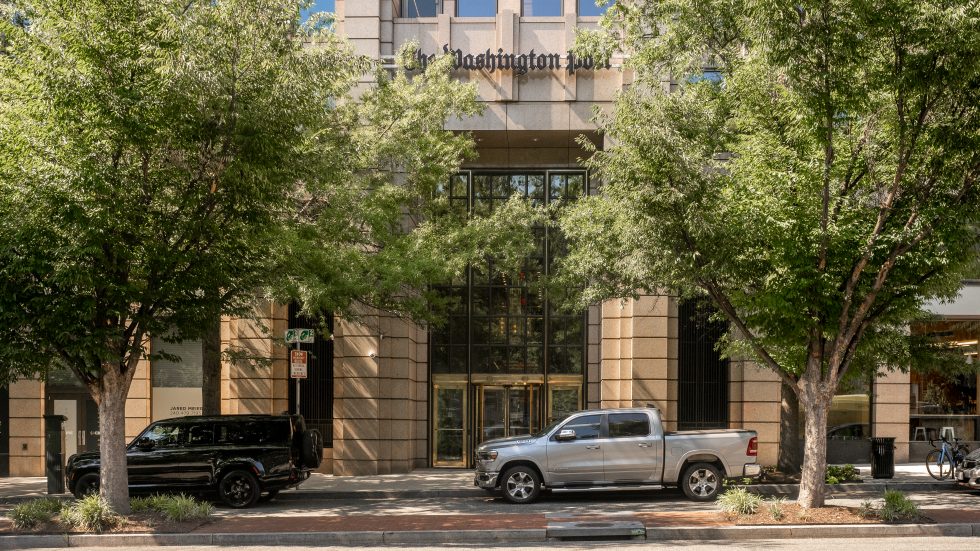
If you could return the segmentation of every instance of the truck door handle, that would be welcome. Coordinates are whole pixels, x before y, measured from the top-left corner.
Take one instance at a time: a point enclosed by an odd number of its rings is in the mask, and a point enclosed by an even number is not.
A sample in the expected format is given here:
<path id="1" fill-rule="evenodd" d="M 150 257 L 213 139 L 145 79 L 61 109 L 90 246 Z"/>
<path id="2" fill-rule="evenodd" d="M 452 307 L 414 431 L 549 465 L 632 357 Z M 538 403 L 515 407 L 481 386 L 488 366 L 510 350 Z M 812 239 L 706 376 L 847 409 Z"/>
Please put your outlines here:
<path id="1" fill-rule="evenodd" d="M 600 447 L 599 445 L 587 445 L 586 448 L 587 449 L 597 450 L 601 448 Z"/>
<path id="2" fill-rule="evenodd" d="M 642 448 L 648 448 L 653 444 L 647 443 L 640 442 L 642 443 L 638 443 L 638 446 Z"/>

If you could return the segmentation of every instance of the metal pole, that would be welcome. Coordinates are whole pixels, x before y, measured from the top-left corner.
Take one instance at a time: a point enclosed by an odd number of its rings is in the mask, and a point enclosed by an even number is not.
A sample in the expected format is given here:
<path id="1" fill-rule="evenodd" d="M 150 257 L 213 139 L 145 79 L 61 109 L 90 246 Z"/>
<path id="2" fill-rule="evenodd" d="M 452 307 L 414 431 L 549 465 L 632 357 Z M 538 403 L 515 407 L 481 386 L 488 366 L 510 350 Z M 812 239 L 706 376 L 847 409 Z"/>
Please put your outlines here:
<path id="1" fill-rule="evenodd" d="M 295 380 L 295 414 L 300 415 L 300 378 L 297 377 Z M 295 344 L 296 350 L 300 350 L 300 343 L 297 341 Z"/>

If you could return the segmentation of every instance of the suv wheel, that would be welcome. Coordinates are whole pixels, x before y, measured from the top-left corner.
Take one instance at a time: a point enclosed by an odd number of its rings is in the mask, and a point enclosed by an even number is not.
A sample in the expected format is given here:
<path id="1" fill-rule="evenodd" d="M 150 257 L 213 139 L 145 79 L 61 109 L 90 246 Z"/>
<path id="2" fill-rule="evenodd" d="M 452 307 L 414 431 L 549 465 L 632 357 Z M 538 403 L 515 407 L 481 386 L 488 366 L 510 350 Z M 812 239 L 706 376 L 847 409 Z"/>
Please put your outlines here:
<path id="1" fill-rule="evenodd" d="M 520 504 L 531 503 L 539 496 L 541 489 L 541 483 L 540 478 L 533 468 L 526 466 L 516 466 L 506 471 L 501 484 L 504 498 L 511 503 Z"/>
<path id="2" fill-rule="evenodd" d="M 98 492 L 100 487 L 100 474 L 92 472 L 82 475 L 78 480 L 75 485 L 73 494 L 76 498 L 80 499 L 90 494 Z"/>
<path id="3" fill-rule="evenodd" d="M 717 498 L 722 485 L 722 477 L 720 471 L 715 465 L 708 463 L 696 463 L 689 466 L 684 472 L 680 481 L 680 485 L 687 498 L 697 501 L 711 501 Z"/>
<path id="4" fill-rule="evenodd" d="M 260 494 L 260 489 L 257 481 L 251 473 L 243 470 L 234 470 L 223 476 L 219 484 L 219 495 L 222 501 L 229 506 L 235 508 L 245 508 L 253 505 L 258 501 Z"/>

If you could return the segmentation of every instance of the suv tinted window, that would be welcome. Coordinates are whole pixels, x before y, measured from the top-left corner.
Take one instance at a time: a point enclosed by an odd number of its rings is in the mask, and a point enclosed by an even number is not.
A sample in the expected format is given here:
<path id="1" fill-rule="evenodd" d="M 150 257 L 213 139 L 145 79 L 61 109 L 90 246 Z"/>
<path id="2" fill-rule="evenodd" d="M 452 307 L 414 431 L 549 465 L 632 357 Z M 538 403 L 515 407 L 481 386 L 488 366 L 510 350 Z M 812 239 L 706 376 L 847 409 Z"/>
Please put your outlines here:
<path id="1" fill-rule="evenodd" d="M 204 423 L 200 424 L 189 424 L 187 430 L 187 445 L 209 445 L 213 444 L 213 434 L 214 432 L 213 425 L 209 423 Z"/>
<path id="2" fill-rule="evenodd" d="M 560 428 L 563 430 L 574 430 L 576 434 L 576 439 L 595 439 L 599 437 L 601 427 L 602 415 L 598 414 L 595 415 L 587 415 L 573 419 Z"/>
<path id="3" fill-rule="evenodd" d="M 621 413 L 609 414 L 609 437 L 613 438 L 622 437 L 631 437 L 646 436 L 650 434 L 649 419 L 645 413 L 637 412 L 631 413 Z"/>
<path id="4" fill-rule="evenodd" d="M 175 447 L 181 445 L 182 434 L 184 427 L 178 424 L 168 423 L 164 424 L 159 424 L 154 426 L 142 436 L 147 438 L 153 442 L 155 448 Z"/>
<path id="5" fill-rule="evenodd" d="M 288 441 L 290 434 L 289 420 L 285 418 L 271 419 L 267 421 L 232 421 L 218 424 L 215 437 L 217 444 L 255 445 L 281 444 Z"/>

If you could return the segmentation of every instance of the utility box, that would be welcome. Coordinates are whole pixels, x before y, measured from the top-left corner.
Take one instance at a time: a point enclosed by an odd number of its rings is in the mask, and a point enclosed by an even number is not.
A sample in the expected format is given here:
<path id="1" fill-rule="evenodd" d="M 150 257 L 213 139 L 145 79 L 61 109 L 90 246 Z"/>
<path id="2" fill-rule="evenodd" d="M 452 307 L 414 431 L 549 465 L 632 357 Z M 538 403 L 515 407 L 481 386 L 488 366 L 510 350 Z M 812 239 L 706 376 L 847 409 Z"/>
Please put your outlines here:
<path id="1" fill-rule="evenodd" d="M 45 415 L 45 472 L 47 479 L 47 494 L 63 494 L 65 490 L 64 469 L 64 437 L 63 424 L 67 417 L 60 415 Z"/>

